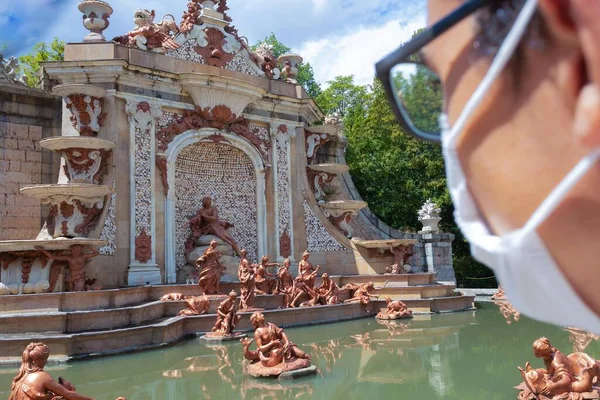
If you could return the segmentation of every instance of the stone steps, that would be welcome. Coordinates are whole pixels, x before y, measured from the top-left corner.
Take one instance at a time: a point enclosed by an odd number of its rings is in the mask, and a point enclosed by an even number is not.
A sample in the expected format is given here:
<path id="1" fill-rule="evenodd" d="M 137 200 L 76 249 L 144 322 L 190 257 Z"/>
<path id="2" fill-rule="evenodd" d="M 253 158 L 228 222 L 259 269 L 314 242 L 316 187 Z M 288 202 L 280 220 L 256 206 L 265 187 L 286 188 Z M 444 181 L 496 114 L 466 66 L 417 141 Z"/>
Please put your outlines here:
<path id="1" fill-rule="evenodd" d="M 116 354 L 165 346 L 173 343 L 187 336 L 192 336 L 200 332 L 209 332 L 215 322 L 215 315 L 207 314 L 193 317 L 173 317 L 136 327 L 90 332 L 65 334 L 59 333 L 29 333 L 4 335 L 0 335 L 0 364 L 20 364 L 23 348 L 32 341 L 42 341 L 52 349 L 51 362 L 63 362 L 73 359 Z M 342 304 L 338 305 L 294 309 L 268 310 L 264 312 L 267 320 L 283 327 L 301 326 L 334 322 L 366 317 L 372 317 L 380 305 L 371 308 L 367 311 L 359 304 Z M 251 313 L 241 313 L 242 317 L 238 326 L 239 330 L 248 331 L 252 329 L 249 320 Z"/>

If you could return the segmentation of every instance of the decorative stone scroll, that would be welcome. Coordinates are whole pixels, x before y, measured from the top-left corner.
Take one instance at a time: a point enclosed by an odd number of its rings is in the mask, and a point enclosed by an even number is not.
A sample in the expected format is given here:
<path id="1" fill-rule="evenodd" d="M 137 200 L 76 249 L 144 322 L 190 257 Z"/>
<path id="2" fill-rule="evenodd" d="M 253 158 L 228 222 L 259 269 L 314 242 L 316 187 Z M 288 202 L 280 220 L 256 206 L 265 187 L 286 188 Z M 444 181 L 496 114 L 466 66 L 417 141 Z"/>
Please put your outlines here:
<path id="1" fill-rule="evenodd" d="M 307 166 L 307 175 L 309 184 L 314 194 L 317 201 L 324 201 L 326 196 L 325 189 L 325 185 L 326 185 L 332 182 L 336 175 L 314 170 Z"/>
<path id="2" fill-rule="evenodd" d="M 161 154 L 156 156 L 156 167 L 160 175 L 163 191 L 164 196 L 167 197 L 169 190 L 167 162 L 167 157 L 163 154 Z"/>
<path id="3" fill-rule="evenodd" d="M 350 224 L 352 216 L 356 214 L 356 213 L 352 211 L 336 210 L 323 210 L 324 214 L 334 226 L 336 226 L 346 237 L 351 238 L 353 234 L 353 230 Z"/>
<path id="4" fill-rule="evenodd" d="M 330 139 L 329 135 L 325 133 L 313 133 L 307 130 L 306 133 L 306 152 L 309 164 L 315 159 L 318 148 L 319 148 L 327 143 Z"/>
<path id="5" fill-rule="evenodd" d="M 291 163 L 290 138 L 296 136 L 295 127 L 289 127 L 285 125 L 278 126 L 272 126 L 272 130 L 273 138 L 276 142 L 276 162 L 277 208 L 277 214 L 278 218 L 277 227 L 279 242 L 278 256 L 285 258 L 292 257 L 292 243 L 293 221 L 291 217 L 292 198 L 291 195 Z"/>
<path id="6" fill-rule="evenodd" d="M 87 182 L 95 184 L 101 184 L 103 179 L 107 172 L 108 166 L 108 160 L 112 152 L 111 150 L 98 150 L 79 148 L 70 148 L 62 151 L 63 158 L 65 159 L 64 172 L 68 179 L 73 182 Z"/>
<path id="7" fill-rule="evenodd" d="M 229 131 L 248 140 L 261 154 L 266 164 L 269 159 L 268 153 L 271 147 L 271 143 L 268 134 L 268 130 L 266 135 L 261 135 L 260 130 L 250 127 L 248 123 L 243 116 L 237 117 L 228 106 L 218 105 L 210 109 L 197 107 L 193 110 L 184 110 L 182 114 L 175 116 L 173 122 L 157 131 L 156 137 L 159 142 L 159 150 L 165 151 L 176 136 L 190 130 L 195 130 L 205 128 L 214 128 Z"/>
<path id="8" fill-rule="evenodd" d="M 130 121 L 131 165 L 132 198 L 131 202 L 131 252 L 132 262 L 136 261 L 143 265 L 154 259 L 153 249 L 154 223 L 153 219 L 154 207 L 153 199 L 155 166 L 154 157 L 154 134 L 156 119 L 162 115 L 162 111 L 158 105 L 152 105 L 147 102 L 127 102 L 127 109 Z"/>
<path id="9" fill-rule="evenodd" d="M 106 95 L 106 90 L 100 87 L 87 84 L 66 84 L 55 86 L 52 91 L 56 95 L 63 97 L 67 108 L 71 113 L 70 121 L 75 129 L 79 132 L 81 136 L 96 136 L 103 124 L 106 114 L 102 112 L 103 103 L 103 99 Z"/>

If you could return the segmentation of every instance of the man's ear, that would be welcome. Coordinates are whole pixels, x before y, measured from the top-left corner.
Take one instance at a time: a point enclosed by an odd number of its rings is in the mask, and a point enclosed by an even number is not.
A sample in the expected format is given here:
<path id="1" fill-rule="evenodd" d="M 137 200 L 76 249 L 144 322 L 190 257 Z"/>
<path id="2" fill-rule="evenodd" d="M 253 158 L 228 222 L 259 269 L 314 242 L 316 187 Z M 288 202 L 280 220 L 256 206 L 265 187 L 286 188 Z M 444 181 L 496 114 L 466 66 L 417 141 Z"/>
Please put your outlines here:
<path id="1" fill-rule="evenodd" d="M 570 60 L 562 65 L 559 72 L 559 85 L 565 89 L 565 95 L 572 100 L 574 107 L 573 131 L 578 141 L 586 147 L 600 147 L 600 0 L 538 0 L 539 8 L 544 21 L 549 39 L 554 45 L 572 47 L 576 50 Z"/>
<path id="2" fill-rule="evenodd" d="M 586 73 L 586 83 L 580 93 L 575 111 L 574 130 L 583 146 L 594 147 L 600 146 L 600 0 L 561 0 L 570 4 L 569 14 L 573 20 L 582 54 L 583 69 Z"/>

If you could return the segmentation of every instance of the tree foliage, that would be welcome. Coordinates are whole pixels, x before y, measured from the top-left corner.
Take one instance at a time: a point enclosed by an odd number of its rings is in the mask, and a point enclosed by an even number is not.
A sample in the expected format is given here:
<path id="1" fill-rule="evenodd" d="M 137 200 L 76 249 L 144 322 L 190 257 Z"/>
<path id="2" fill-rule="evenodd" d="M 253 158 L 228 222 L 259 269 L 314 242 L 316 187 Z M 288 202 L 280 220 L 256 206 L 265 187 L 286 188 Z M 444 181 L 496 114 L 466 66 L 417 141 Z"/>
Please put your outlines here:
<path id="1" fill-rule="evenodd" d="M 39 75 L 42 62 L 51 61 L 60 61 L 64 60 L 64 52 L 65 42 L 55 37 L 51 43 L 47 43 L 41 42 L 35 45 L 30 53 L 19 57 L 20 73 L 26 77 L 27 83 L 29 86 L 36 87 L 40 84 L 40 77 Z"/>
<path id="2" fill-rule="evenodd" d="M 315 80 L 314 71 L 310 63 L 306 63 L 302 62 L 297 66 L 299 70 L 297 80 L 304 88 L 310 97 L 315 98 L 321 93 L 321 89 L 320 84 Z M 254 50 L 261 44 L 265 43 L 271 46 L 275 59 L 287 53 L 291 53 L 291 49 L 279 41 L 273 32 L 271 34 L 261 41 L 257 42 L 254 46 L 250 47 Z"/>

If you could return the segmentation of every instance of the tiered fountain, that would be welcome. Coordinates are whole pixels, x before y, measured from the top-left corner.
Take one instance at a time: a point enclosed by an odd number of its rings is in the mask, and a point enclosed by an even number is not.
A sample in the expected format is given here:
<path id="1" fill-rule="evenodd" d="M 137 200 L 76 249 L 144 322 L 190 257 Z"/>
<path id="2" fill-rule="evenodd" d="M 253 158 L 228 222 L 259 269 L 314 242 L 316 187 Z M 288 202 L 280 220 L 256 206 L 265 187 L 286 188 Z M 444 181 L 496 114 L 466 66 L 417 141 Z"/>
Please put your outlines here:
<path id="1" fill-rule="evenodd" d="M 82 269 L 85 260 L 78 264 L 77 256 L 88 259 L 95 255 L 98 248 L 107 244 L 103 241 L 95 239 L 99 236 L 98 223 L 103 212 L 107 197 L 114 190 L 109 186 L 101 185 L 106 174 L 115 143 L 95 138 L 103 122 L 102 103 L 107 91 L 92 85 L 71 84 L 56 86 L 52 92 L 63 97 L 72 115 L 70 120 L 80 136 L 64 136 L 47 139 L 40 142 L 42 147 L 60 153 L 62 157 L 62 167 L 57 185 L 32 185 L 21 188 L 22 194 L 38 198 L 43 204 L 50 204 L 50 211 L 45 225 L 35 240 L 0 241 L 0 260 L 2 264 L 0 275 L 0 294 L 20 294 L 64 291 L 70 287 L 74 290 L 84 290 L 86 277 Z M 75 255 L 72 251 L 74 245 L 79 249 Z M 79 252 L 88 248 L 92 253 Z"/>
<path id="2" fill-rule="evenodd" d="M 315 163 L 318 149 L 324 146 L 327 142 L 334 141 L 337 143 L 343 143 L 345 139 L 342 133 L 342 125 L 339 118 L 336 115 L 326 116 L 325 125 L 313 126 L 307 129 L 306 138 L 306 150 L 308 166 L 307 173 L 309 184 L 313 187 L 316 200 L 325 217 L 335 226 L 348 238 L 352 238 L 353 234 L 353 230 L 350 224 L 351 218 L 368 205 L 365 201 L 343 200 L 327 201 L 327 184 L 331 183 L 335 177 L 344 173 L 348 172 L 349 168 L 346 164 L 330 163 Z"/>

